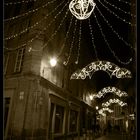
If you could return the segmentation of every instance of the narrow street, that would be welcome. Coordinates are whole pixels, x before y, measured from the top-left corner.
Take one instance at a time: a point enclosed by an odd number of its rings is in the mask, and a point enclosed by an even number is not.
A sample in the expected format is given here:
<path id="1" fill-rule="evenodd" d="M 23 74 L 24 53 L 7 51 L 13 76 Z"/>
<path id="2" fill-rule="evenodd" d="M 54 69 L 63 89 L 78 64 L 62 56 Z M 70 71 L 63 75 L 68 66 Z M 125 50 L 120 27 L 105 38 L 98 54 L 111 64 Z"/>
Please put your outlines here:
<path id="1" fill-rule="evenodd" d="M 101 137 L 94 139 L 97 140 L 135 140 L 137 139 L 132 136 L 130 136 L 127 134 L 119 134 L 117 133 L 115 134 L 116 133 L 112 134 L 105 135 Z"/>

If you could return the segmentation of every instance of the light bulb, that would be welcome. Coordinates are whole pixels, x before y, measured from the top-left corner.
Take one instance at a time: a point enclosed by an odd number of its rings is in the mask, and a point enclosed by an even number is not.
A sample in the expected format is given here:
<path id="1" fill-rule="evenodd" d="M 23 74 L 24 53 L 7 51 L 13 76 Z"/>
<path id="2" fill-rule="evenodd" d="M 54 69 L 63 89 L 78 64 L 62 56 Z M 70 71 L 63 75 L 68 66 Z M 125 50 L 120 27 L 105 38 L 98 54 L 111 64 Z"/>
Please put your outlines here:
<path id="1" fill-rule="evenodd" d="M 51 58 L 50 61 L 51 66 L 54 67 L 55 66 L 57 62 L 56 58 Z"/>

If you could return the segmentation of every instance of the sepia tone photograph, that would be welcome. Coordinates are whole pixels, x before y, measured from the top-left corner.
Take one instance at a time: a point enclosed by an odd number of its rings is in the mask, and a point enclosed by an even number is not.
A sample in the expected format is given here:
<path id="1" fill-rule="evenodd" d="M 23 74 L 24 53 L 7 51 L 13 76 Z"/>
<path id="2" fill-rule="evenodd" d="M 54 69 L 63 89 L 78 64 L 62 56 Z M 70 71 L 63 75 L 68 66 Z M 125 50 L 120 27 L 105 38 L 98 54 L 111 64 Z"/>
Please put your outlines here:
<path id="1" fill-rule="evenodd" d="M 136 65 L 137 61 L 136 12 L 137 7 L 136 0 L 3 0 L 4 17 L 3 22 L 4 26 L 3 45 L 3 110 L 4 117 L 3 130 L 3 139 L 6 140 L 137 140 L 137 92 L 136 88 L 137 84 L 136 80 L 137 76 Z"/>

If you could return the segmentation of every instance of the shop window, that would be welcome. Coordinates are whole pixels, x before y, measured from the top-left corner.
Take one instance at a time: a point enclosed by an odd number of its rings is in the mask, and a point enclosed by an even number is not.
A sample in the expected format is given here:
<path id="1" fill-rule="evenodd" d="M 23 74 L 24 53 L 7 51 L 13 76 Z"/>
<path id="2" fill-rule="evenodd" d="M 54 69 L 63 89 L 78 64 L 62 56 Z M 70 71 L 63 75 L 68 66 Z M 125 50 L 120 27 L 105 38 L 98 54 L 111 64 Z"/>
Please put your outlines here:
<path id="1" fill-rule="evenodd" d="M 49 127 L 49 138 L 53 137 L 52 136 L 52 135 L 57 134 L 63 134 L 64 119 L 64 107 L 59 105 L 57 105 L 53 103 L 51 103 L 50 117 L 49 122 L 50 122 Z"/>
<path id="2" fill-rule="evenodd" d="M 22 67 L 23 65 L 23 61 L 25 52 L 25 48 L 22 48 L 18 50 L 16 60 L 14 71 L 15 72 L 21 72 Z"/>
<path id="3" fill-rule="evenodd" d="M 54 126 L 55 130 L 54 128 L 54 133 L 62 133 L 63 131 L 63 127 L 64 113 L 64 107 L 58 106 L 57 104 L 56 108 L 55 117 L 55 128 Z"/>
<path id="4" fill-rule="evenodd" d="M 77 124 L 78 112 L 73 110 L 70 110 L 70 114 L 69 125 L 69 132 L 76 132 L 77 130 Z"/>
<path id="5" fill-rule="evenodd" d="M 7 122 L 9 110 L 10 104 L 10 97 L 6 97 L 8 98 L 5 98 L 4 103 L 4 108 L 5 106 L 4 111 L 4 130 L 5 130 Z"/>

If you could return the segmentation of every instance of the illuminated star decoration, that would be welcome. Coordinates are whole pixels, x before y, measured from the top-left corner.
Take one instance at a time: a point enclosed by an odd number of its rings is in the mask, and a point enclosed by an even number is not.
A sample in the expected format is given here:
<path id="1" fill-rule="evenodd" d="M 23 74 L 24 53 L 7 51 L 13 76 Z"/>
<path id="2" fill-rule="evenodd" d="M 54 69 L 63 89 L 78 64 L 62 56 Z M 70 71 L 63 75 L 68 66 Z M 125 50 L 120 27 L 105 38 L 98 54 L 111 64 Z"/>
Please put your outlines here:
<path id="1" fill-rule="evenodd" d="M 77 19 L 82 20 L 87 19 L 92 13 L 94 9 L 96 4 L 92 1 L 94 0 L 72 0 L 69 5 L 69 8 L 71 12 Z"/>
<path id="2" fill-rule="evenodd" d="M 102 89 L 97 93 L 99 94 L 94 95 L 95 99 L 97 96 L 97 98 L 101 98 L 101 97 L 105 95 L 103 94 L 110 93 L 114 93 L 120 97 L 124 96 L 128 96 L 129 95 L 125 92 L 120 90 L 115 87 L 112 87 L 108 86 L 110 87 L 106 87 Z"/>
<path id="3" fill-rule="evenodd" d="M 110 100 L 105 103 L 102 103 L 102 106 L 106 107 L 110 106 L 110 104 L 116 103 L 120 105 L 120 106 L 124 106 L 128 104 L 118 99 L 108 99 Z"/>
<path id="4" fill-rule="evenodd" d="M 116 76 L 118 78 L 131 78 L 132 76 L 130 71 L 124 68 L 121 68 L 116 65 L 113 63 L 106 61 L 97 61 L 90 63 L 90 64 L 83 68 L 79 70 L 78 70 L 72 74 L 70 79 L 84 79 L 88 76 L 91 80 L 91 78 L 94 72 L 101 70 L 107 72 L 109 75 L 111 79 L 113 77 L 111 76 Z"/>

